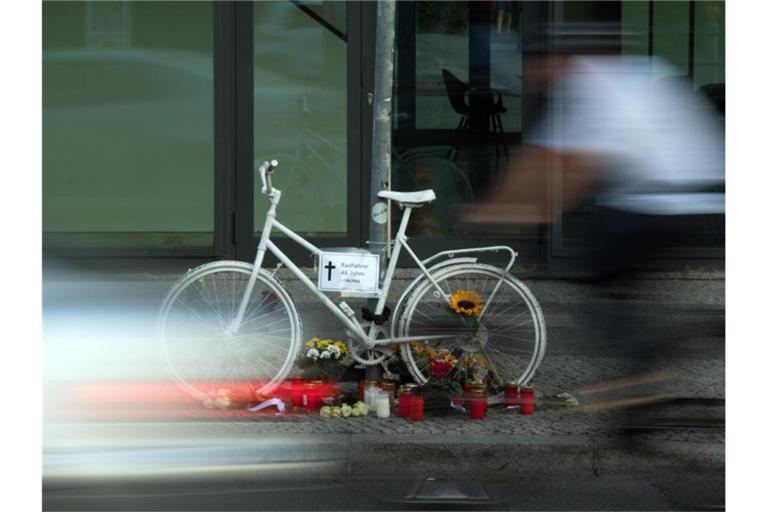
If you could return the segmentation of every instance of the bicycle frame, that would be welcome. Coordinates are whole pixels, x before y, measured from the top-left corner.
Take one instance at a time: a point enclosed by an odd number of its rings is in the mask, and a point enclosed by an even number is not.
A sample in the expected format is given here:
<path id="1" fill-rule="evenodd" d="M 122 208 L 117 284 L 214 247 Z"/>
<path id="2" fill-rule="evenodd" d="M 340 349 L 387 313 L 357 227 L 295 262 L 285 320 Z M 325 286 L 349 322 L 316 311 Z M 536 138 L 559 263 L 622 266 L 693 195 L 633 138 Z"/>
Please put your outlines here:
<path id="1" fill-rule="evenodd" d="M 264 190 L 269 198 L 271 204 L 264 223 L 253 266 L 253 272 L 250 277 L 235 319 L 228 330 L 233 333 L 237 332 L 241 324 L 266 252 L 269 251 L 315 294 L 318 298 L 349 330 L 349 334 L 370 348 L 380 345 L 413 341 L 409 338 L 389 337 L 377 340 L 379 329 L 372 325 L 367 332 L 357 319 L 353 310 L 343 301 L 338 305 L 322 292 L 312 280 L 304 274 L 299 267 L 270 240 L 272 230 L 276 229 L 317 256 L 323 252 L 318 248 L 277 220 L 276 211 L 280 201 L 281 192 L 271 186 L 271 182 L 267 178 Z M 423 274 L 440 292 L 448 303 L 451 297 L 444 292 L 429 271 L 426 265 L 440 258 L 452 258 L 457 254 L 506 251 L 510 252 L 511 258 L 504 271 L 509 271 L 518 254 L 507 246 L 496 246 L 455 250 L 438 253 L 425 260 L 420 260 L 408 244 L 405 232 L 410 219 L 412 207 L 405 207 L 392 250 L 392 254 L 385 273 L 383 282 L 376 295 L 377 301 L 374 313 L 378 315 L 383 313 L 402 247 L 412 257 Z M 491 302 L 502 281 L 500 280 L 489 297 L 487 304 Z M 438 339 L 446 337 L 438 335 L 422 337 L 424 339 Z"/>

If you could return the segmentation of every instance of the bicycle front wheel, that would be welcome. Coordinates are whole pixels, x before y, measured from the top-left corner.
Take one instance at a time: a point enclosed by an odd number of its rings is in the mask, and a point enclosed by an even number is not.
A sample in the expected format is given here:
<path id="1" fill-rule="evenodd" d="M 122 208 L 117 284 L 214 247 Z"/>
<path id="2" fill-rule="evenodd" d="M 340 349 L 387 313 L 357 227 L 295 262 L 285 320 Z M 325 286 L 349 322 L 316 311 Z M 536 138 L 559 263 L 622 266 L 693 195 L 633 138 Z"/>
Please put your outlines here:
<path id="1" fill-rule="evenodd" d="M 504 382 L 515 382 L 523 386 L 529 383 L 544 356 L 546 345 L 546 329 L 541 308 L 530 290 L 520 281 L 497 267 L 481 264 L 466 264 L 447 268 L 434 274 L 435 284 L 427 280 L 414 291 L 408 300 L 398 327 L 399 336 L 411 338 L 417 344 L 404 343 L 401 347 L 401 353 L 414 379 L 421 385 L 434 378 L 431 354 L 442 349 L 459 356 L 471 355 L 471 360 L 479 364 L 475 372 L 487 382 L 491 403 L 502 400 Z"/>
<path id="2" fill-rule="evenodd" d="M 267 273 L 261 271 L 258 275 L 239 330 L 235 334 L 228 331 L 237 313 L 254 267 L 250 264 L 232 261 L 220 261 L 201 266 L 191 271 L 175 285 L 163 303 L 158 326 L 159 349 L 171 376 L 193 398 L 204 399 L 210 392 L 223 388 L 237 391 L 241 396 L 244 389 L 251 398 L 269 393 L 288 375 L 299 349 L 301 333 L 301 323 L 292 300 L 283 286 Z"/>

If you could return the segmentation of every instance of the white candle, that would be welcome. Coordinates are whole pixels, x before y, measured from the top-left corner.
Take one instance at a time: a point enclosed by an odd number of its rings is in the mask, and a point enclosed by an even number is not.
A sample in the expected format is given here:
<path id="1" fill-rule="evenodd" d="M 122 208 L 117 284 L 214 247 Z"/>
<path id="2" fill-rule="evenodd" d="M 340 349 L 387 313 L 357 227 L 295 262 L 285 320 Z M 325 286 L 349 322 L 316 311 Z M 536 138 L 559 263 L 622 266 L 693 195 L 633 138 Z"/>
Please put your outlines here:
<path id="1" fill-rule="evenodd" d="M 379 418 L 388 418 L 390 415 L 390 405 L 389 396 L 385 393 L 377 394 L 376 401 L 376 413 Z"/>
<path id="2" fill-rule="evenodd" d="M 376 405 L 376 400 L 381 389 L 376 386 L 372 386 L 365 389 L 364 401 L 370 409 L 375 409 Z"/>

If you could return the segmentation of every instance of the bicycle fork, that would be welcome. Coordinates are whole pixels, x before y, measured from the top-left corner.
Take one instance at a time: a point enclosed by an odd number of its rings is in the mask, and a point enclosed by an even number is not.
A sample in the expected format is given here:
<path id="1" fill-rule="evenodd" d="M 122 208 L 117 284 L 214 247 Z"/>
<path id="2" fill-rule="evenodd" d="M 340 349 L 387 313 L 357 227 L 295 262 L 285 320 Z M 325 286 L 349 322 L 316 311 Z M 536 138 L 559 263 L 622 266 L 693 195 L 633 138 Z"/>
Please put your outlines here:
<path id="1" fill-rule="evenodd" d="M 258 274 L 262 265 L 266 251 L 274 220 L 276 209 L 280 195 L 278 190 L 276 196 L 271 199 L 271 205 L 267 213 L 267 217 L 262 231 L 257 249 L 252 272 L 250 276 L 243 296 L 240 302 L 237 315 L 229 327 L 225 330 L 225 334 L 230 335 L 236 334 L 240 328 L 257 279 Z"/>
<path id="2" fill-rule="evenodd" d="M 366 340 L 366 334 L 359 322 L 354 317 L 354 313 L 350 307 L 343 302 L 339 307 L 324 294 L 318 290 L 307 276 L 277 247 L 270 240 L 271 232 L 274 226 L 289 237 L 315 254 L 321 254 L 320 250 L 278 222 L 275 218 L 276 207 L 280 198 L 280 192 L 274 188 L 275 193 L 271 200 L 272 204 L 268 212 L 257 249 L 253 270 L 240 303 L 236 317 L 224 333 L 229 335 L 236 334 L 240 328 L 260 270 L 267 250 L 272 251 L 283 264 L 303 283 L 349 328 L 353 335 L 361 340 Z"/>

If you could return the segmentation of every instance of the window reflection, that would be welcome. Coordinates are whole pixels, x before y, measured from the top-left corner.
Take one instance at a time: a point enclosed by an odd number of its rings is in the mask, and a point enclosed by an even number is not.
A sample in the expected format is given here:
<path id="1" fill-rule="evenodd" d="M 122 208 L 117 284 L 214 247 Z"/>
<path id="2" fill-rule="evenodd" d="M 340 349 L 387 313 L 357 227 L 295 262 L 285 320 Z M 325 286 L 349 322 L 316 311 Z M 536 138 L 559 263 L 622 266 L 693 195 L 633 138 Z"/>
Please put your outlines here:
<path id="1" fill-rule="evenodd" d="M 464 236 L 455 216 L 456 207 L 482 198 L 500 167 L 511 157 L 521 129 L 522 59 L 520 26 L 521 2 L 447 2 L 421 1 L 398 3 L 396 87 L 396 121 L 393 142 L 393 187 L 404 190 L 434 189 L 438 200 L 416 213 L 411 223 L 411 234 L 435 237 Z M 487 234 L 474 232 L 470 236 Z"/>
<path id="2" fill-rule="evenodd" d="M 316 236 L 345 235 L 347 230 L 347 71 L 346 4 L 342 2 L 293 2 L 255 2 L 253 6 L 254 29 L 254 155 L 257 165 L 267 158 L 279 160 L 279 169 L 273 182 L 283 193 L 279 214 L 280 220 L 296 231 Z M 261 184 L 256 180 L 254 192 L 254 230 L 260 231 L 268 204 L 260 193 Z"/>
<path id="3" fill-rule="evenodd" d="M 211 2 L 44 2 L 43 7 L 43 222 L 45 247 L 211 246 L 213 238 L 213 65 L 212 7 Z"/>

